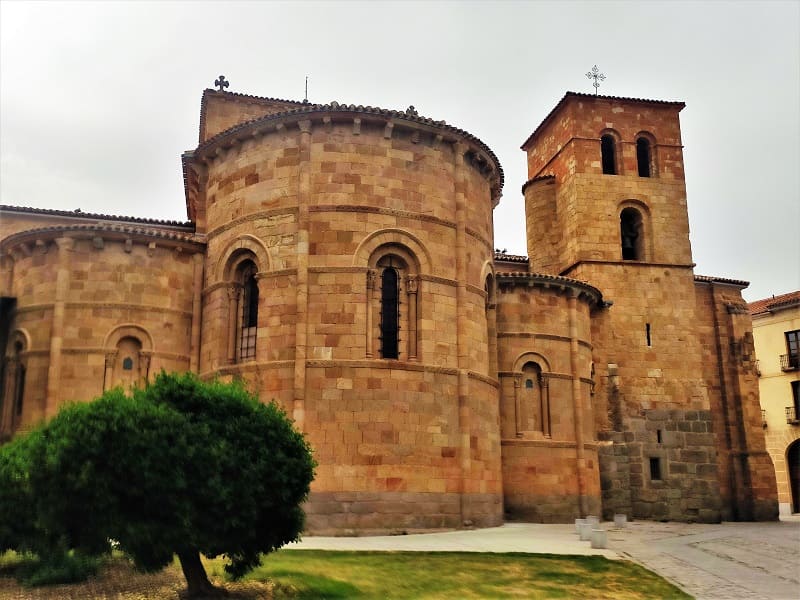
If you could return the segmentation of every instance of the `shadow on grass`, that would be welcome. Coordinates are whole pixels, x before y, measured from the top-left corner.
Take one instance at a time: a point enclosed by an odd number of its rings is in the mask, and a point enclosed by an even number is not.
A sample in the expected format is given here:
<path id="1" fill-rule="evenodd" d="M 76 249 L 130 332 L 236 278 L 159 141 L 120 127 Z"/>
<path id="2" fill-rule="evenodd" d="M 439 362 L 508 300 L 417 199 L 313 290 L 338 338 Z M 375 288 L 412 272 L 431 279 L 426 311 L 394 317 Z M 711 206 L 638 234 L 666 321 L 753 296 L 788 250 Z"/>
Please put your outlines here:
<path id="1" fill-rule="evenodd" d="M 320 575 L 297 571 L 283 570 L 276 570 L 270 573 L 270 577 L 273 581 L 281 579 L 288 579 L 302 584 L 289 585 L 277 583 L 273 591 L 275 600 L 287 598 L 306 600 L 317 600 L 321 599 L 334 600 L 363 597 L 362 591 L 351 583 Z"/>

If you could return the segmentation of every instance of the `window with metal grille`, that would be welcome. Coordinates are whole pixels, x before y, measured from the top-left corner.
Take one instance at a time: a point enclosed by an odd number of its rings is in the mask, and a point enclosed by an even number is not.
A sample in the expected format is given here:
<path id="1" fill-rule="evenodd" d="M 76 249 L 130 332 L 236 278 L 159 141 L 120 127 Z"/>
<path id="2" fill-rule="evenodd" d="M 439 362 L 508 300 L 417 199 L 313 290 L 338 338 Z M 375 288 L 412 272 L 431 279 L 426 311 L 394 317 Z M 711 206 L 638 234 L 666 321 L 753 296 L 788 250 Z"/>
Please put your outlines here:
<path id="1" fill-rule="evenodd" d="M 399 357 L 399 323 L 400 319 L 399 306 L 399 275 L 397 270 L 391 266 L 383 269 L 381 276 L 381 319 L 380 326 L 381 354 L 383 358 L 391 358 L 395 359 Z"/>
<path id="2" fill-rule="evenodd" d="M 239 321 L 240 325 L 238 350 L 239 360 L 255 359 L 256 346 L 259 294 L 256 276 L 257 268 L 252 262 L 248 261 L 240 269 L 242 287 L 239 310 Z"/>

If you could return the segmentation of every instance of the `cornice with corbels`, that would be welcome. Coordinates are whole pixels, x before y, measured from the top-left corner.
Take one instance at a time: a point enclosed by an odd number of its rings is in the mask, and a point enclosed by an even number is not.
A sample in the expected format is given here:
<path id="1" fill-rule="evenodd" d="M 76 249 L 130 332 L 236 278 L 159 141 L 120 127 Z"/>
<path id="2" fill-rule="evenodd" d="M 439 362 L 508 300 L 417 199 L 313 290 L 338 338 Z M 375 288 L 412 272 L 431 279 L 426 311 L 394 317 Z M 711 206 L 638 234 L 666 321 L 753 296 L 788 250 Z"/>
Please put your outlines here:
<path id="1" fill-rule="evenodd" d="M 493 203 L 499 202 L 504 179 L 503 170 L 495 154 L 482 141 L 463 130 L 448 125 L 444 122 L 417 116 L 416 111 L 402 112 L 333 102 L 326 105 L 312 105 L 281 113 L 269 115 L 237 125 L 209 139 L 193 151 L 184 154 L 184 166 L 192 169 L 186 183 L 188 192 L 196 192 L 198 188 L 196 167 L 198 163 L 208 165 L 220 158 L 229 158 L 248 142 L 266 135 L 293 131 L 309 133 L 315 126 L 320 126 L 330 133 L 334 124 L 345 124 L 352 127 L 352 135 L 362 135 L 366 125 L 375 125 L 382 129 L 384 139 L 390 139 L 400 131 L 409 131 L 412 143 L 425 143 L 437 148 L 440 144 L 461 145 L 465 161 L 487 178 L 491 186 Z"/>
<path id="2" fill-rule="evenodd" d="M 201 253 L 205 251 L 205 243 L 195 236 L 181 234 L 151 228 L 114 225 L 82 224 L 31 229 L 15 233 L 0 241 L 0 255 L 12 256 L 15 260 L 37 254 L 47 254 L 54 245 L 69 251 L 76 240 L 89 240 L 94 248 L 99 251 L 103 250 L 108 242 L 123 244 L 126 252 L 131 252 L 134 245 L 146 245 L 148 254 L 152 255 L 156 248 L 169 248 L 176 252 Z"/>

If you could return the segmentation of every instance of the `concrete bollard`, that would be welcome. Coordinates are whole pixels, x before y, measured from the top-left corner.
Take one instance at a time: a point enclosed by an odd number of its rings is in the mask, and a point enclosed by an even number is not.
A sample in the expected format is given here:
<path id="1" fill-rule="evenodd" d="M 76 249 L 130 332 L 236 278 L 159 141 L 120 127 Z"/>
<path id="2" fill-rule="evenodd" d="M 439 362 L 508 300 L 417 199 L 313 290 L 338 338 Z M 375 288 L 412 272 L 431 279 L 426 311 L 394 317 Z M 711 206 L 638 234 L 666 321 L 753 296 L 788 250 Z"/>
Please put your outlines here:
<path id="1" fill-rule="evenodd" d="M 593 523 L 591 524 L 598 525 L 599 523 L 599 518 L 596 516 L 592 515 L 588 515 L 586 518 L 586 522 L 589 523 Z"/>
<path id="2" fill-rule="evenodd" d="M 579 534 L 580 534 L 580 526 L 586 523 L 586 519 L 582 518 L 576 518 L 575 521 L 575 532 Z"/>
<path id="3" fill-rule="evenodd" d="M 626 527 L 627 521 L 627 516 L 624 514 L 614 514 L 614 524 L 615 528 L 621 529 Z"/>
<path id="4" fill-rule="evenodd" d="M 593 528 L 591 531 L 591 548 L 596 549 L 603 549 L 607 547 L 607 535 L 605 530 L 597 528 Z"/>
<path id="5" fill-rule="evenodd" d="M 580 527 L 580 541 L 587 541 L 591 540 L 592 535 L 592 531 L 595 526 L 590 523 L 583 523 Z"/>

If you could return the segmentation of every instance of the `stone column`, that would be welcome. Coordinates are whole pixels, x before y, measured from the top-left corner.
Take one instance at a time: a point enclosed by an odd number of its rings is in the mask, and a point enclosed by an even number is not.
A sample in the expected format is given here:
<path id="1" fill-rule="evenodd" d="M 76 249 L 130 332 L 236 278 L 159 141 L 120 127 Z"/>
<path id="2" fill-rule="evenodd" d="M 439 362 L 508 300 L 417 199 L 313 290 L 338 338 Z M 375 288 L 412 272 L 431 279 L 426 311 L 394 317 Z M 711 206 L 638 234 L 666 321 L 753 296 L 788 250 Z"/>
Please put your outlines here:
<path id="1" fill-rule="evenodd" d="M 377 275 L 377 271 L 373 269 L 368 269 L 366 276 L 366 321 L 365 344 L 365 356 L 369 358 L 373 357 L 374 349 L 373 315 L 375 287 Z"/>
<path id="2" fill-rule="evenodd" d="M 46 419 L 54 416 L 58 409 L 62 360 L 61 352 L 63 345 L 65 308 L 69 287 L 69 271 L 70 255 L 74 245 L 73 238 L 62 237 L 55 240 L 58 250 L 58 255 L 54 304 L 51 332 L 49 362 L 44 415 Z"/>
<path id="3" fill-rule="evenodd" d="M 233 365 L 236 361 L 236 343 L 237 333 L 239 325 L 238 320 L 238 309 L 241 290 L 237 284 L 233 284 L 227 289 L 228 307 L 227 330 L 227 362 Z"/>
<path id="4" fill-rule="evenodd" d="M 302 120 L 297 123 L 300 130 L 299 149 L 299 161 L 297 187 L 298 215 L 297 234 L 297 274 L 296 297 L 297 314 L 295 331 L 294 403 L 292 416 L 300 431 L 304 431 L 306 372 L 308 329 L 308 274 L 309 252 L 309 212 L 308 207 L 310 199 L 310 162 L 311 120 Z"/>
<path id="5" fill-rule="evenodd" d="M 0 415 L 0 435 L 9 434 L 13 431 L 13 424 L 15 411 L 17 371 L 19 367 L 19 360 L 13 356 L 8 356 L 6 360 L 5 385 L 2 408 Z"/>
<path id="6" fill-rule="evenodd" d="M 487 298 L 486 316 L 487 324 L 488 361 L 488 376 L 494 378 L 498 378 L 497 353 L 497 337 L 496 314 L 496 303 L 492 302 Z"/>
<path id="7" fill-rule="evenodd" d="M 522 422 L 521 391 L 521 379 L 522 375 L 518 373 L 519 374 L 514 374 L 514 378 L 513 382 L 514 388 L 515 416 L 515 435 L 518 439 L 522 437 Z"/>
<path id="8" fill-rule="evenodd" d="M 409 360 L 417 360 L 417 296 L 419 280 L 417 276 L 409 276 L 407 279 L 407 287 L 409 314 L 409 323 L 408 328 L 409 332 L 408 349 L 408 356 Z"/>
<path id="9" fill-rule="evenodd" d="M 541 375 L 540 388 L 541 410 L 542 428 L 542 432 L 545 437 L 551 437 L 550 403 L 549 392 L 549 379 L 543 372 Z"/>
<path id="10" fill-rule="evenodd" d="M 153 355 L 152 351 L 140 351 L 139 356 L 139 378 L 141 378 L 143 373 L 144 380 L 145 384 L 149 382 L 149 377 L 151 366 L 152 355 Z"/>
<path id="11" fill-rule="evenodd" d="M 577 311 L 578 291 L 570 290 L 568 300 L 569 316 L 570 356 L 572 383 L 572 394 L 575 432 L 577 476 L 580 514 L 584 516 L 588 515 L 588 499 L 586 495 L 586 477 L 585 473 L 586 465 L 584 442 L 583 419 L 583 404 L 581 396 L 581 382 L 579 370 L 578 317 Z"/>
<path id="12" fill-rule="evenodd" d="M 192 318 L 190 344 L 190 361 L 189 370 L 195 373 L 199 373 L 200 354 L 202 307 L 203 274 L 204 262 L 204 256 L 199 253 L 193 254 L 194 267 L 194 271 L 192 309 Z"/>
<path id="13" fill-rule="evenodd" d="M 113 373 L 117 358 L 117 351 L 106 352 L 105 359 L 105 363 L 103 387 L 104 392 L 110 389 L 113 385 Z"/>

